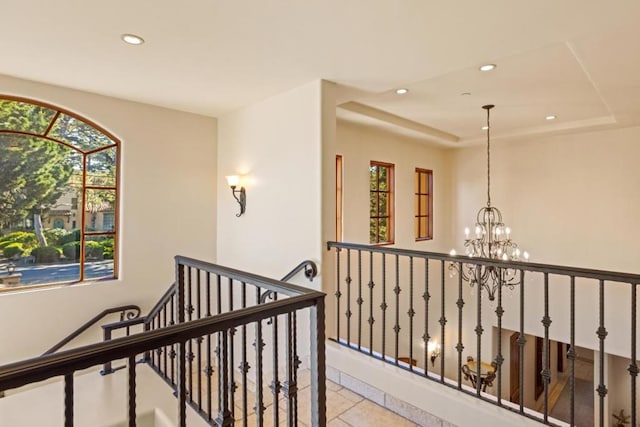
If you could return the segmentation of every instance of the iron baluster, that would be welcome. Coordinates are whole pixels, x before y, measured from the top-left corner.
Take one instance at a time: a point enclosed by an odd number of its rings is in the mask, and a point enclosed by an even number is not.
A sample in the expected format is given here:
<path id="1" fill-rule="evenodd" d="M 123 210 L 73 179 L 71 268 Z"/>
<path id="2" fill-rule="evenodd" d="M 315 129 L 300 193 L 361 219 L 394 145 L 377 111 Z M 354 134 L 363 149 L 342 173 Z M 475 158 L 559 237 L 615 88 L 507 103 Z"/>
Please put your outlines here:
<path id="1" fill-rule="evenodd" d="M 168 356 L 171 346 L 165 346 L 163 350 L 163 375 L 166 379 L 169 373 L 168 364 L 169 359 Z M 162 322 L 164 327 L 168 326 L 167 309 L 166 303 L 162 310 L 162 317 L 163 321 Z M 158 361 L 158 369 L 160 369 L 160 361 Z"/>
<path id="2" fill-rule="evenodd" d="M 351 284 L 352 280 L 351 275 L 351 250 L 347 248 L 347 276 L 345 280 L 347 287 L 347 310 L 345 314 L 347 319 L 347 342 L 350 346 L 351 342 L 351 318 L 352 314 L 351 309 Z"/>
<path id="3" fill-rule="evenodd" d="M 375 322 L 373 315 L 373 291 L 375 284 L 373 278 L 373 251 L 369 251 L 369 285 L 368 283 L 369 291 L 369 317 L 368 321 L 369 325 L 369 354 L 373 356 L 373 326 Z"/>
<path id="4" fill-rule="evenodd" d="M 386 348 L 386 311 L 388 307 L 386 300 L 386 255 L 384 252 L 382 255 L 382 302 L 380 306 L 382 313 L 381 344 L 382 343 L 381 347 L 382 359 L 386 360 L 385 350 Z"/>
<path id="5" fill-rule="evenodd" d="M 340 249 L 336 249 L 336 277 L 337 289 L 335 294 L 336 298 L 336 338 L 339 343 L 340 340 L 340 299 L 342 295 L 341 290 L 340 257 Z"/>
<path id="6" fill-rule="evenodd" d="M 262 426 L 264 421 L 263 417 L 265 408 L 263 404 L 263 349 L 265 345 L 262 336 L 262 323 L 260 320 L 255 323 L 255 339 L 254 344 L 256 355 L 256 404 L 254 408 L 256 415 L 256 421 L 258 426 Z M 259 287 L 257 290 L 257 301 L 260 301 L 261 292 Z"/>
<path id="7" fill-rule="evenodd" d="M 543 379 L 544 393 L 544 409 L 543 418 L 545 423 L 548 423 L 549 403 L 549 398 L 550 368 L 549 364 L 550 360 L 550 353 L 549 330 L 550 325 L 552 322 L 549 316 L 549 288 L 548 273 L 544 273 L 544 316 L 542 320 L 542 323 L 544 327 L 544 337 L 543 360 L 543 371 L 540 373 Z"/>
<path id="8" fill-rule="evenodd" d="M 298 356 L 297 347 L 297 313 L 295 310 L 293 313 L 293 334 L 292 332 L 293 344 L 294 359 L 293 370 L 293 376 L 294 384 L 296 384 L 296 389 L 297 391 L 298 380 L 298 374 L 297 370 L 301 363 L 301 362 Z M 297 392 L 294 395 L 294 419 L 298 420 L 298 396 Z"/>
<path id="9" fill-rule="evenodd" d="M 218 416 L 216 420 L 216 425 L 223 427 L 233 425 L 233 419 L 229 408 L 230 404 L 228 384 L 229 384 L 229 362 L 228 357 L 229 335 L 230 331 L 223 331 L 219 333 L 221 340 L 221 344 L 218 369 L 219 396 L 218 403 Z"/>
<path id="10" fill-rule="evenodd" d="M 502 369 L 501 369 L 503 361 L 502 348 L 502 317 L 504 313 L 502 305 L 503 275 L 505 274 L 503 269 L 498 269 L 498 273 L 500 280 L 500 284 L 497 289 L 498 293 L 498 301 L 496 311 L 498 335 L 497 344 L 497 354 L 495 360 L 497 375 L 497 402 L 501 407 L 502 381 Z"/>
<path id="11" fill-rule="evenodd" d="M 198 408 L 201 413 L 202 409 L 202 376 L 201 372 L 202 362 L 202 347 L 203 337 L 198 337 L 196 343 L 197 341 L 197 364 L 196 362 L 197 369 L 197 384 Z M 201 306 L 201 291 L 202 293 L 201 284 L 201 272 L 202 271 L 198 270 L 196 278 L 196 288 L 197 292 L 196 297 L 196 319 L 202 319 Z"/>
<path id="12" fill-rule="evenodd" d="M 631 425 L 636 426 L 636 384 L 639 371 L 636 359 L 636 351 L 637 317 L 637 283 L 633 283 L 631 286 L 631 360 L 628 370 L 630 375 L 631 395 Z"/>
<path id="13" fill-rule="evenodd" d="M 429 290 L 429 262 L 428 258 L 424 258 L 424 272 L 425 276 L 423 297 L 425 309 L 424 329 L 423 340 L 425 345 L 424 364 L 425 377 L 427 377 L 429 368 L 428 361 L 429 355 L 427 354 L 429 339 L 430 341 L 429 328 L 429 301 L 430 297 Z"/>
<path id="14" fill-rule="evenodd" d="M 281 389 L 281 385 L 278 376 L 278 317 L 274 316 L 272 319 L 272 334 L 273 356 L 273 377 L 271 387 L 273 398 L 273 426 L 279 426 L 279 394 Z M 277 292 L 274 295 L 274 301 L 277 300 Z"/>
<path id="15" fill-rule="evenodd" d="M 169 356 L 171 363 L 171 385 L 177 385 L 176 370 L 176 345 L 172 343 Z M 170 313 L 171 317 L 171 325 L 174 325 L 176 321 L 175 316 L 176 309 L 177 299 L 173 294 L 170 299 L 171 299 L 171 306 L 170 304 L 171 309 Z"/>
<path id="16" fill-rule="evenodd" d="M 250 368 L 247 359 L 247 329 L 246 325 L 242 325 L 241 329 L 242 335 L 242 349 L 241 353 L 242 361 L 239 367 L 242 375 L 242 412 L 243 426 L 247 426 L 248 409 L 247 381 L 247 374 Z M 246 309 L 246 283 L 242 281 L 241 307 Z"/>
<path id="17" fill-rule="evenodd" d="M 64 375 L 64 400 L 65 408 L 64 406 L 65 427 L 73 427 L 74 423 L 74 382 L 73 373 Z"/>
<path id="18" fill-rule="evenodd" d="M 524 333 L 525 293 L 524 270 L 520 270 L 520 329 L 517 342 L 519 346 L 519 406 L 520 404 L 519 410 L 520 414 L 524 414 L 524 347 L 526 343 L 526 339 Z"/>
<path id="19" fill-rule="evenodd" d="M 186 427 L 186 400 L 187 396 L 186 381 L 186 353 L 185 355 L 186 346 L 184 341 L 180 341 L 178 345 L 178 356 L 177 360 L 178 380 L 178 397 L 179 401 L 178 416 L 179 427 Z M 176 283 L 177 289 L 177 320 L 178 324 L 183 324 L 185 320 L 185 292 L 184 269 L 184 265 L 178 263 L 176 275 L 177 277 Z"/>
<path id="20" fill-rule="evenodd" d="M 128 359 L 128 423 L 129 427 L 136 427 L 136 363 L 135 356 L 130 356 Z"/>
<path id="21" fill-rule="evenodd" d="M 481 303 L 482 299 L 481 296 L 483 287 L 478 284 L 477 289 L 477 325 L 475 329 L 476 334 L 477 338 L 477 356 L 476 385 L 476 392 L 477 396 L 480 396 L 481 388 L 482 384 L 481 375 L 481 337 L 483 332 L 481 312 Z M 480 277 L 481 270 L 481 266 L 479 264 L 476 268 L 476 274 Z"/>
<path id="22" fill-rule="evenodd" d="M 443 259 L 440 264 L 441 264 L 441 315 L 440 319 L 441 331 L 440 354 L 440 382 L 444 384 L 445 360 L 445 351 L 446 347 L 445 342 L 445 326 L 447 322 L 445 311 L 445 263 Z"/>
<path id="23" fill-rule="evenodd" d="M 188 395 L 190 402 L 193 402 L 193 365 L 194 355 L 192 345 L 192 340 L 190 339 L 187 343 L 187 350 L 188 370 L 189 368 L 188 377 Z M 187 316 L 187 320 L 191 322 L 194 309 L 192 302 L 192 267 L 189 266 L 187 270 L 187 285 L 186 289 L 187 299 L 187 305 L 186 310 Z"/>
<path id="24" fill-rule="evenodd" d="M 286 400 L 287 426 L 293 426 L 297 421 L 294 417 L 295 412 L 292 398 L 297 392 L 297 386 L 294 381 L 293 376 L 293 371 L 296 369 L 294 363 L 294 356 L 292 330 L 293 332 L 292 317 L 292 313 L 287 314 L 286 330 L 287 334 L 286 341 L 286 353 L 287 361 L 285 369 L 286 380 L 284 384 L 283 390 Z"/>
<path id="25" fill-rule="evenodd" d="M 234 344 L 234 339 L 236 330 L 235 326 L 229 330 L 229 343 L 228 347 L 229 357 L 228 367 L 229 377 L 228 389 L 230 405 L 230 415 L 231 419 L 235 418 L 235 392 L 236 388 L 235 379 L 235 373 L 233 367 L 235 363 Z M 229 278 L 229 311 L 234 311 L 234 292 L 233 279 Z"/>
<path id="26" fill-rule="evenodd" d="M 399 255 L 396 254 L 395 259 L 395 275 L 396 285 L 394 289 L 395 297 L 395 324 L 394 328 L 395 336 L 395 347 L 394 356 L 395 364 L 398 365 L 399 361 L 399 333 L 401 329 L 399 322 L 399 295 L 401 291 L 399 279 Z"/>
<path id="27" fill-rule="evenodd" d="M 358 251 L 358 298 L 356 302 L 358 306 L 358 340 L 357 342 L 358 350 L 361 350 L 362 326 L 362 306 L 363 302 L 362 293 L 362 251 Z"/>
<path id="28" fill-rule="evenodd" d="M 205 373 L 207 377 L 207 417 L 208 421 L 212 421 L 212 378 L 213 370 L 211 354 L 211 344 L 212 346 L 211 334 L 207 334 L 206 347 L 207 351 Z M 206 317 L 211 317 L 211 279 L 210 272 L 206 272 L 206 293 L 205 297 L 206 301 Z"/>
<path id="29" fill-rule="evenodd" d="M 463 278 L 460 273 L 458 276 L 458 299 L 456 303 L 458 310 L 458 342 L 456 348 L 458 355 L 457 378 L 458 383 L 457 385 L 458 389 L 462 389 L 462 354 L 464 347 L 462 340 L 462 323 L 464 302 L 463 297 L 462 288 Z M 462 263 L 459 263 L 459 271 L 462 271 Z"/>
<path id="30" fill-rule="evenodd" d="M 575 426 L 575 362 L 577 354 L 575 348 L 575 277 L 571 275 L 570 280 L 570 348 L 567 353 L 570 365 L 570 426 Z"/>
<path id="31" fill-rule="evenodd" d="M 604 323 L 604 280 L 600 279 L 599 282 L 599 327 L 597 331 L 597 335 L 599 340 L 599 383 L 597 390 L 599 397 L 599 415 L 600 427 L 604 426 L 605 420 L 605 397 L 608 391 L 605 385 L 605 381 L 604 362 L 605 364 L 604 351 L 605 348 L 604 343 L 607 333 Z"/>
<path id="32" fill-rule="evenodd" d="M 415 312 L 413 307 L 414 281 L 414 261 L 413 257 L 409 257 L 410 270 L 409 279 L 409 309 L 408 313 L 409 321 L 409 370 L 413 372 L 413 319 Z"/>

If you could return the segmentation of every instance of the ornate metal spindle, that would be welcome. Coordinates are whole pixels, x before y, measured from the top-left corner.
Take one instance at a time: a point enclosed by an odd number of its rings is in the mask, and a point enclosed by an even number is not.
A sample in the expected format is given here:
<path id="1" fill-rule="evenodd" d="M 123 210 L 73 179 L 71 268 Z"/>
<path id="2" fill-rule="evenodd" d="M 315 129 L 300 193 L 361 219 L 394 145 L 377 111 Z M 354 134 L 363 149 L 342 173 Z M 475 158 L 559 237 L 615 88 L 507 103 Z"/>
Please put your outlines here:
<path id="1" fill-rule="evenodd" d="M 524 349 L 526 341 L 524 330 L 524 316 L 525 286 L 524 277 L 525 275 L 524 270 L 520 270 L 520 329 L 518 338 L 519 352 L 519 412 L 524 415 Z"/>
<path id="2" fill-rule="evenodd" d="M 570 276 L 570 347 L 567 354 L 570 366 L 570 426 L 575 426 L 575 362 L 577 354 L 575 348 L 575 276 Z"/>
<path id="3" fill-rule="evenodd" d="M 170 350 L 171 346 L 166 346 L 164 347 L 163 356 L 163 367 L 164 367 L 163 371 L 163 375 L 166 379 L 168 376 L 169 371 L 168 364 L 169 360 L 168 358 L 168 354 Z M 163 307 L 162 312 L 163 313 L 162 317 L 163 321 L 162 322 L 164 327 L 168 326 L 167 309 L 166 303 Z M 160 361 L 158 361 L 158 368 L 160 368 Z"/>
<path id="4" fill-rule="evenodd" d="M 186 427 L 186 403 L 187 397 L 186 374 L 186 343 L 182 340 L 178 345 L 177 369 L 178 373 L 178 401 L 179 407 L 178 411 L 179 425 L 181 427 Z"/>
<path id="5" fill-rule="evenodd" d="M 605 385 L 605 349 L 604 342 L 607 335 L 608 334 L 604 325 L 604 306 L 605 302 L 604 295 L 604 280 L 599 280 L 599 327 L 597 331 L 597 335 L 599 340 L 599 383 L 597 390 L 599 397 L 599 422 L 600 426 L 604 426 L 605 420 L 605 397 L 608 391 Z"/>
<path id="6" fill-rule="evenodd" d="M 340 257 L 340 248 L 336 248 L 336 279 L 337 289 L 335 294 L 336 298 L 336 340 L 340 343 L 340 299 L 342 295 L 341 290 Z"/>
<path id="7" fill-rule="evenodd" d="M 458 310 L 458 342 L 456 348 L 458 355 L 457 375 L 458 377 L 458 389 L 462 389 L 462 355 L 464 347 L 462 340 L 462 323 L 464 302 L 463 297 L 463 279 L 462 274 L 458 274 L 458 299 L 456 303 Z M 461 272 L 463 267 L 461 261 L 458 265 L 458 271 Z"/>
<path id="8" fill-rule="evenodd" d="M 551 376 L 549 363 L 550 359 L 549 327 L 552 322 L 549 316 L 549 286 L 548 273 L 544 272 L 544 316 L 542 320 L 542 323 L 544 327 L 544 337 L 543 360 L 543 370 L 541 374 L 543 379 L 544 393 L 544 409 L 543 418 L 545 423 L 548 423 L 549 403 L 549 385 Z"/>
<path id="9" fill-rule="evenodd" d="M 350 263 L 351 255 L 351 250 L 347 248 L 347 276 L 345 280 L 347 287 L 347 310 L 345 313 L 347 320 L 347 343 L 350 347 L 351 343 L 351 318 L 352 314 L 351 309 L 351 284 L 352 280 L 351 275 L 351 261 Z"/>
<path id="10" fill-rule="evenodd" d="M 242 412 L 243 426 L 247 427 L 248 408 L 247 397 L 248 399 L 247 390 L 247 374 L 250 368 L 247 359 L 247 328 L 244 323 L 242 326 L 242 361 L 239 368 L 242 375 Z M 242 308 L 246 308 L 246 283 L 242 282 L 241 304 Z"/>
<path id="11" fill-rule="evenodd" d="M 497 307 L 495 311 L 497 318 L 498 339 L 497 340 L 497 354 L 495 359 L 497 375 L 497 401 L 498 405 L 501 405 L 502 383 L 502 370 L 501 368 L 504 360 L 502 353 L 502 319 L 504 312 L 502 304 L 502 293 L 503 283 L 505 283 L 504 277 L 505 273 L 501 267 L 498 271 L 500 280 L 500 284 L 498 287 L 498 298 Z"/>
<path id="12" fill-rule="evenodd" d="M 206 340 L 206 362 L 205 373 L 207 377 L 206 381 L 207 383 L 207 418 L 210 422 L 212 419 L 212 378 L 213 370 L 211 354 L 211 334 L 208 334 Z M 206 317 L 211 317 L 211 276 L 210 272 L 206 272 Z"/>
<path id="13" fill-rule="evenodd" d="M 257 426 L 262 426 L 264 422 L 264 418 L 263 417 L 265 408 L 263 404 L 263 349 L 265 345 L 262 336 L 262 323 L 260 320 L 255 323 L 255 339 L 254 344 L 256 355 L 256 405 L 254 408 L 256 415 Z M 256 301 L 260 301 L 261 297 L 261 292 L 260 288 L 257 288 L 257 292 Z"/>
<path id="14" fill-rule="evenodd" d="M 297 312 L 293 311 L 293 330 L 292 334 L 293 342 L 294 362 L 293 367 L 293 380 L 297 388 L 298 380 L 298 367 L 300 366 L 301 362 L 298 356 L 297 347 Z M 296 392 L 293 397 L 294 415 L 294 419 L 298 420 L 298 396 Z"/>
<path id="15" fill-rule="evenodd" d="M 293 339 L 292 335 L 293 331 L 292 318 L 292 313 L 287 314 L 286 330 L 287 334 L 286 341 L 286 353 L 287 361 L 285 370 L 286 380 L 283 389 L 284 394 L 287 398 L 286 402 L 287 424 L 288 426 L 292 426 L 296 425 L 297 421 L 295 418 L 295 411 L 292 399 L 297 393 L 297 386 L 293 377 L 293 371 L 296 369 L 295 364 L 295 354 L 293 348 Z"/>
<path id="16" fill-rule="evenodd" d="M 235 379 L 235 372 L 233 368 L 235 363 L 234 344 L 234 339 L 236 331 L 236 327 L 229 329 L 229 364 L 228 362 L 229 377 L 228 390 L 231 403 L 230 408 L 231 418 L 235 417 L 235 401 L 235 392 L 236 388 Z M 230 312 L 234 310 L 234 290 L 233 281 L 230 277 L 229 282 L 229 310 Z"/>
<path id="17" fill-rule="evenodd" d="M 375 284 L 373 278 L 373 251 L 369 251 L 369 285 L 368 283 L 369 291 L 369 317 L 368 321 L 369 325 L 369 354 L 373 356 L 373 327 L 375 320 L 373 316 L 373 291 Z"/>
<path id="18" fill-rule="evenodd" d="M 281 388 L 281 384 L 278 377 L 278 316 L 272 316 L 272 335 L 273 355 L 272 353 L 273 361 L 273 375 L 271 387 L 273 398 L 273 426 L 279 426 L 279 395 Z M 277 301 L 277 293 L 274 293 L 274 301 Z"/>
<path id="19" fill-rule="evenodd" d="M 171 385 L 177 385 L 176 370 L 176 345 L 172 343 L 171 348 L 169 355 L 171 364 Z M 170 324 L 173 325 L 177 322 L 175 317 L 177 300 L 176 294 L 173 294 L 170 299 L 171 302 L 170 307 L 170 318 L 171 316 Z M 165 375 L 167 374 L 165 371 Z"/>
<path id="20" fill-rule="evenodd" d="M 316 299 L 316 304 L 310 307 L 310 336 L 311 358 L 310 362 L 311 368 L 311 423 L 313 427 L 324 427 L 326 424 L 326 388 L 325 365 L 325 319 L 324 296 Z"/>
<path id="21" fill-rule="evenodd" d="M 202 376 L 201 372 L 202 364 L 202 347 L 203 337 L 198 337 L 196 341 L 197 343 L 197 383 L 198 409 L 202 412 Z M 196 288 L 197 292 L 196 301 L 196 319 L 202 319 L 201 306 L 201 272 L 199 269 L 196 278 Z"/>
<path id="22" fill-rule="evenodd" d="M 395 258 L 395 275 L 396 285 L 394 289 L 395 297 L 395 325 L 394 327 L 395 337 L 394 341 L 395 345 L 394 358 L 396 366 L 399 364 L 399 333 L 401 329 L 399 322 L 399 295 L 401 291 L 399 277 L 399 257 L 396 253 Z"/>
<path id="23" fill-rule="evenodd" d="M 386 361 L 386 311 L 388 307 L 386 300 L 386 254 L 382 252 L 382 302 L 380 306 L 382 312 L 381 345 L 381 349 L 382 357 L 383 361 Z"/>
<path id="24" fill-rule="evenodd" d="M 228 359 L 229 331 L 223 331 L 218 334 L 221 338 L 221 343 L 218 370 L 219 397 L 218 400 L 218 416 L 215 423 L 219 426 L 229 426 L 233 424 L 233 419 L 230 410 L 230 404 L 228 388 L 229 380 L 229 361 Z"/>
<path id="25" fill-rule="evenodd" d="M 358 250 L 358 298 L 356 302 L 358 306 L 358 331 L 357 344 L 358 350 L 361 350 L 362 330 L 362 306 L 363 302 L 362 293 L 362 251 Z"/>
<path id="26" fill-rule="evenodd" d="M 181 341 L 178 345 L 178 357 L 177 361 L 178 379 L 178 397 L 179 401 L 178 416 L 179 427 L 186 427 L 186 401 L 187 397 L 186 378 L 186 346 L 184 341 Z M 185 322 L 185 296 L 184 265 L 178 264 L 176 277 L 177 277 L 176 285 L 177 287 L 177 320 L 180 325 Z"/>
<path id="27" fill-rule="evenodd" d="M 191 339 L 187 341 L 188 351 L 187 357 L 188 363 L 188 394 L 190 402 L 193 402 L 193 365 L 194 355 L 192 345 L 192 341 Z M 187 278 L 188 278 L 186 290 L 187 296 L 187 304 L 186 308 L 187 316 L 187 320 L 190 321 L 192 320 L 192 316 L 194 309 L 192 302 L 192 267 L 188 267 L 188 273 Z"/>
<path id="28" fill-rule="evenodd" d="M 74 427 L 74 384 L 73 373 L 64 375 L 64 400 L 65 408 L 64 406 L 65 427 Z"/>
<path id="29" fill-rule="evenodd" d="M 633 283 L 631 286 L 631 361 L 627 371 L 630 373 L 631 397 L 631 425 L 636 426 L 636 384 L 639 371 L 636 360 L 637 316 L 637 283 Z"/>
<path id="30" fill-rule="evenodd" d="M 445 261 L 441 260 L 440 265 L 441 263 L 441 315 L 440 320 L 441 330 L 440 353 L 440 382 L 444 383 L 445 375 L 444 377 L 445 369 L 445 351 L 446 347 L 445 338 L 445 326 L 447 322 L 445 311 Z"/>
<path id="31" fill-rule="evenodd" d="M 428 352 L 428 344 L 430 339 L 429 330 L 429 302 L 430 298 L 429 287 L 429 259 L 424 257 L 424 275 L 425 279 L 424 286 L 424 292 L 422 296 L 424 301 L 425 310 L 424 329 L 423 339 L 425 346 L 424 359 L 424 363 L 425 377 L 428 376 L 428 372 L 429 368 L 428 361 L 429 357 Z"/>
<path id="32" fill-rule="evenodd" d="M 128 359 L 128 423 L 129 427 L 136 427 L 136 363 L 135 356 L 130 356 Z"/>
<path id="33" fill-rule="evenodd" d="M 410 270 L 409 285 L 409 308 L 408 312 L 409 322 L 409 370 L 413 372 L 413 319 L 415 315 L 413 298 L 414 296 L 414 257 L 409 257 Z"/>
<path id="34" fill-rule="evenodd" d="M 481 310 L 482 306 L 481 304 L 482 300 L 481 296 L 483 287 L 478 282 L 477 287 L 477 325 L 475 329 L 477 337 L 477 359 L 476 384 L 476 392 L 477 396 L 480 396 L 482 383 L 481 378 L 481 338 L 484 330 L 482 326 L 482 317 Z M 481 265 L 476 265 L 476 277 L 481 277 Z"/>

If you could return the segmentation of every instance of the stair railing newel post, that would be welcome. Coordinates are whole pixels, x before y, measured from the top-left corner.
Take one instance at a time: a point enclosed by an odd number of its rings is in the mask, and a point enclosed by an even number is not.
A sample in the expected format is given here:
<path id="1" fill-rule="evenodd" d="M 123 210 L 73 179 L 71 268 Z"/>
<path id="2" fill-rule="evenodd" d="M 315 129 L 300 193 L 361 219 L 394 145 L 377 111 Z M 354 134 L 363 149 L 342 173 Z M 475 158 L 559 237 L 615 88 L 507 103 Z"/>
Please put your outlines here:
<path id="1" fill-rule="evenodd" d="M 186 372 L 186 340 L 181 340 L 178 345 L 177 365 L 178 377 L 178 419 L 179 427 L 186 427 L 186 405 L 187 395 Z M 176 260 L 176 272 L 177 316 L 177 323 L 181 324 L 185 322 L 185 276 L 184 265 Z"/>

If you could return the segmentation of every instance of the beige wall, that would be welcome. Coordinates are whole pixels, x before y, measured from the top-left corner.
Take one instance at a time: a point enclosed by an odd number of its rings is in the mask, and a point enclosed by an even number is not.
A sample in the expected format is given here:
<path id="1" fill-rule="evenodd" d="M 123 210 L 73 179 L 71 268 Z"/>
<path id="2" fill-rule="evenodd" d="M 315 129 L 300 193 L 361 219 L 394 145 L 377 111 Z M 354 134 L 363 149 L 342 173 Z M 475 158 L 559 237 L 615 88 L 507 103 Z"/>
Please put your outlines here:
<path id="1" fill-rule="evenodd" d="M 631 272 L 638 272 L 640 228 L 636 226 L 640 213 L 640 199 L 636 197 L 640 182 L 640 171 L 636 164 L 640 154 L 640 127 L 557 136 L 527 141 L 497 141 L 492 146 L 492 203 L 501 209 L 505 222 L 513 229 L 512 238 L 531 253 L 531 261 L 537 262 Z M 485 147 L 479 146 L 454 151 L 453 155 L 455 192 L 453 202 L 454 242 L 463 242 L 463 227 L 473 225 L 475 211 L 485 203 L 486 186 Z M 605 318 L 608 335 L 605 348 L 607 352 L 624 355 L 629 352 L 630 297 L 629 286 L 607 283 Z M 595 281 L 577 281 L 576 345 L 592 348 L 596 343 L 598 286 Z M 569 343 L 569 293 L 568 280 L 551 276 L 550 281 L 550 295 L 551 339 Z M 541 275 L 528 275 L 525 331 L 542 337 L 543 290 Z M 518 294 L 517 289 L 506 309 L 503 327 L 518 330 L 518 309 L 512 309 Z"/>
<path id="2" fill-rule="evenodd" d="M 41 100 L 73 111 L 94 121 L 122 139 L 121 176 L 120 272 L 119 280 L 13 293 L 0 293 L 0 352 L 0 364 L 38 355 L 103 309 L 122 304 L 140 304 L 145 312 L 163 293 L 174 278 L 173 257 L 177 254 L 213 261 L 216 255 L 216 123 L 215 119 L 8 77 L 0 75 L 0 93 Z"/>

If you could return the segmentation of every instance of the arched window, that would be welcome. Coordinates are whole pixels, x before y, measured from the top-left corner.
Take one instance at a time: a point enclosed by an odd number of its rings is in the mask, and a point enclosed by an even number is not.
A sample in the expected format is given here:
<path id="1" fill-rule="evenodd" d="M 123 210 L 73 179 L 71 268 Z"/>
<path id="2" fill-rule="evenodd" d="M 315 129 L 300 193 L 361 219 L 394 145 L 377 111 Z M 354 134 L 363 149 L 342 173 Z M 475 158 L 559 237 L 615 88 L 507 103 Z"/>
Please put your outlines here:
<path id="1" fill-rule="evenodd" d="M 23 286 L 117 278 L 119 174 L 120 141 L 107 131 L 83 117 L 52 105 L 26 99 L 0 95 L 0 290 L 9 271 L 6 267 L 13 263 L 13 275 L 18 277 L 4 283 Z"/>

